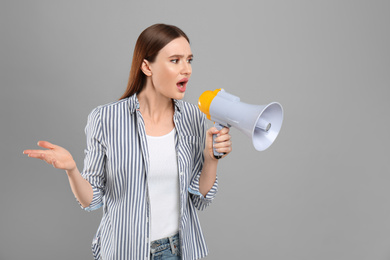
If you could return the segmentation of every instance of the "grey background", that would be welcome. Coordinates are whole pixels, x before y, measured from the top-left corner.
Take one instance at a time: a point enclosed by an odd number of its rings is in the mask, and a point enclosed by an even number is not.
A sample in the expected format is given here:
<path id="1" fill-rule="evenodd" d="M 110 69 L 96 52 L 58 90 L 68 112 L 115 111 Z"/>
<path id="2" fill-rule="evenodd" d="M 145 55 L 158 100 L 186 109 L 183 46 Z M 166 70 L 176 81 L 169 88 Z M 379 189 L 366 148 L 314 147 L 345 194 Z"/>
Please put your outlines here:
<path id="1" fill-rule="evenodd" d="M 89 113 L 94 107 L 119 99 L 126 86 L 135 41 L 142 30 L 152 24 L 160 22 L 178 25 L 189 35 L 194 56 L 193 74 L 185 99 L 195 104 L 202 91 L 223 87 L 246 103 L 261 104 L 277 101 L 285 108 L 285 118 L 281 133 L 274 144 L 264 152 L 255 151 L 249 140 L 236 130 L 232 129 L 234 151 L 219 164 L 220 191 L 212 206 L 199 214 L 210 251 L 209 259 L 309 259 L 390 259 L 390 153 L 389 90 L 390 68 L 390 1 L 382 1 L 99 1 L 9 1 L 0 3 L 1 50 L 0 63 L 1 94 L 0 99 L 1 130 L 0 233 L 0 259 L 92 259 L 90 244 L 101 217 L 101 210 L 89 214 L 80 209 L 70 190 L 65 173 L 37 160 L 29 159 L 21 153 L 24 149 L 35 148 L 37 140 L 48 140 L 69 149 L 81 169 L 85 144 L 84 128 Z"/>

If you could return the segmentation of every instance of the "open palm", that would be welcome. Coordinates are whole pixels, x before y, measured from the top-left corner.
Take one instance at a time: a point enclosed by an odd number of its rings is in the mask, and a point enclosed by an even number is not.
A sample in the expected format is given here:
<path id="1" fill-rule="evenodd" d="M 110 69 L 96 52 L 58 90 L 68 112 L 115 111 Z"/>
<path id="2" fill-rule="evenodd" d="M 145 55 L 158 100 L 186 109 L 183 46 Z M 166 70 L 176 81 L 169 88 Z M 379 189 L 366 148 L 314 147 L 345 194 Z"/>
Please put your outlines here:
<path id="1" fill-rule="evenodd" d="M 71 154 L 67 150 L 60 146 L 51 143 L 46 141 L 39 141 L 37 145 L 43 148 L 47 148 L 49 150 L 26 150 L 22 152 L 30 157 L 37 158 L 45 161 L 49 164 L 51 164 L 56 168 L 66 170 L 72 170 L 76 168 L 76 164 Z"/>

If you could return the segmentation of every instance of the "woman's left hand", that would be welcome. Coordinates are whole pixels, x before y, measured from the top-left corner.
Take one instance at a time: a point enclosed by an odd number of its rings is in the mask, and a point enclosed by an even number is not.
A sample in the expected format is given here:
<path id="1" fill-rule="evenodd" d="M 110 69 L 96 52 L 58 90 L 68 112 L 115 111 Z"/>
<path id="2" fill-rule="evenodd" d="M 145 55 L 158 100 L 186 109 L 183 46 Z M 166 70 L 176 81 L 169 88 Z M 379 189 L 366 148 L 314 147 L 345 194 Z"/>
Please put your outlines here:
<path id="1" fill-rule="evenodd" d="M 216 151 L 220 153 L 226 153 L 221 157 L 223 158 L 227 156 L 232 150 L 232 146 L 231 137 L 229 134 L 229 128 L 226 128 L 226 127 L 221 130 L 217 130 L 215 127 L 211 127 L 211 128 L 207 130 L 206 135 L 205 156 L 205 160 L 208 158 L 214 160 L 218 160 L 214 157 L 213 150 L 213 134 L 217 134 L 217 136 L 215 140 L 214 148 L 216 148 Z"/>

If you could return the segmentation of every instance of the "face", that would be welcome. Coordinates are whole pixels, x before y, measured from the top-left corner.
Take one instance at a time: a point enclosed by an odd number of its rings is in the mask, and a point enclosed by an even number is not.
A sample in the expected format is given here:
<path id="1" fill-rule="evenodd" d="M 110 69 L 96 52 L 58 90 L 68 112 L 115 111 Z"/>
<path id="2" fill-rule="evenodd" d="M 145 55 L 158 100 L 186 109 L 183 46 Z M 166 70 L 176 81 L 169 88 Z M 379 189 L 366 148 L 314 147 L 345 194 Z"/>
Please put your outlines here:
<path id="1" fill-rule="evenodd" d="M 192 72 L 191 64 L 193 55 L 192 54 L 190 46 L 188 42 L 184 37 L 180 37 L 173 40 L 160 50 L 154 62 L 148 63 L 151 75 L 150 78 L 155 90 L 165 97 L 176 99 L 183 99 L 187 86 L 187 84 Z"/>

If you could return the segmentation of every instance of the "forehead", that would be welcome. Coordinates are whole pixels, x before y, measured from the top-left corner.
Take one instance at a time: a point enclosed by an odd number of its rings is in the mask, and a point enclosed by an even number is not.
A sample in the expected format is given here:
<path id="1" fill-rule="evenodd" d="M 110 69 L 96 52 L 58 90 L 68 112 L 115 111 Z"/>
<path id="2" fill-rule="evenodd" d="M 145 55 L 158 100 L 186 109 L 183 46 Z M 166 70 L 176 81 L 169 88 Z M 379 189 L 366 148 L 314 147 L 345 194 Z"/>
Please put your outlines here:
<path id="1" fill-rule="evenodd" d="M 189 44 L 187 40 L 183 37 L 182 37 L 174 39 L 170 42 L 160 50 L 159 55 L 161 54 L 163 56 L 181 55 L 187 56 L 192 55 L 191 49 Z"/>

